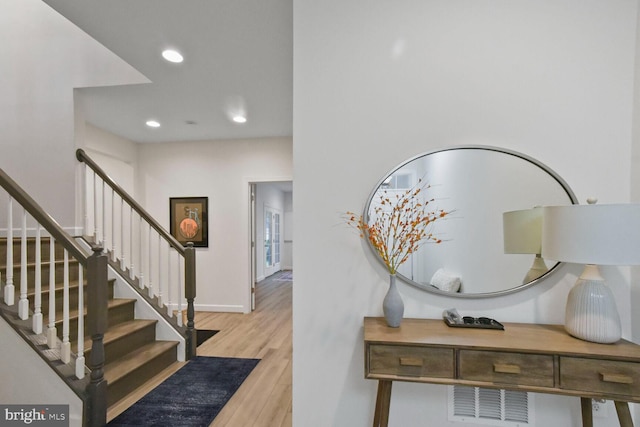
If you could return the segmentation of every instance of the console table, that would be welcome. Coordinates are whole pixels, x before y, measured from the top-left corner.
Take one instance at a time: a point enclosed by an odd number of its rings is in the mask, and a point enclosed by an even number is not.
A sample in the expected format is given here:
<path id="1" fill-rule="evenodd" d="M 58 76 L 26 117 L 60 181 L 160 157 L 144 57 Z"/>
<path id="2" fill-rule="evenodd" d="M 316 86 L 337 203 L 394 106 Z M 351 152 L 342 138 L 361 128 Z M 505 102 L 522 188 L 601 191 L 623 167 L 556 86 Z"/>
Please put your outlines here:
<path id="1" fill-rule="evenodd" d="M 623 340 L 613 344 L 597 344 L 576 339 L 566 333 L 562 325 L 504 323 L 505 330 L 448 327 L 441 319 L 404 319 L 399 328 L 388 328 L 384 319 L 367 317 L 364 321 L 365 378 L 379 380 L 373 427 L 387 426 L 392 386 L 393 381 L 402 381 L 506 389 L 543 393 L 552 393 L 580 397 L 583 427 L 593 427 L 591 398 L 614 400 L 621 427 L 633 427 L 627 402 L 640 402 L 640 345 Z"/>

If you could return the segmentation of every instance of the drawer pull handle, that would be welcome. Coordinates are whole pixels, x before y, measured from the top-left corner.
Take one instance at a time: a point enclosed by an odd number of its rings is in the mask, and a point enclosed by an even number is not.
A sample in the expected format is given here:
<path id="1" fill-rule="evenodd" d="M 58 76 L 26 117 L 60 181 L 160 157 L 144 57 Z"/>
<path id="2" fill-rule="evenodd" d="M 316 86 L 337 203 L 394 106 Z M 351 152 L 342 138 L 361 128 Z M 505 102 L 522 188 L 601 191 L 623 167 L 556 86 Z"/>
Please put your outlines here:
<path id="1" fill-rule="evenodd" d="M 400 365 L 403 366 L 414 366 L 419 367 L 423 366 L 423 361 L 421 358 L 401 357 L 400 360 Z"/>
<path id="2" fill-rule="evenodd" d="M 519 374 L 521 373 L 521 369 L 518 365 L 504 364 L 494 364 L 494 372 L 498 373 L 515 374 Z"/>
<path id="3" fill-rule="evenodd" d="M 615 383 L 622 384 L 632 384 L 634 380 L 630 377 L 626 375 L 601 373 L 602 381 L 605 382 Z"/>

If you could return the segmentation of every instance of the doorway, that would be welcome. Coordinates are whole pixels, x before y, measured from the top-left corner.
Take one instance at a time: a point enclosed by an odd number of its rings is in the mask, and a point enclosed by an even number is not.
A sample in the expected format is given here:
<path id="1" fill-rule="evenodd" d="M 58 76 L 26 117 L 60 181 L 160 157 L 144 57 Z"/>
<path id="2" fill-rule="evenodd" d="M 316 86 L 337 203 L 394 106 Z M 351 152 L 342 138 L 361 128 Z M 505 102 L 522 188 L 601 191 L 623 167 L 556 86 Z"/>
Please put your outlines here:
<path id="1" fill-rule="evenodd" d="M 292 235 L 293 195 L 293 186 L 291 181 L 250 182 L 250 247 L 251 253 L 250 260 L 251 310 L 255 310 L 256 301 L 255 296 L 256 284 L 284 270 L 293 270 L 293 239 Z"/>

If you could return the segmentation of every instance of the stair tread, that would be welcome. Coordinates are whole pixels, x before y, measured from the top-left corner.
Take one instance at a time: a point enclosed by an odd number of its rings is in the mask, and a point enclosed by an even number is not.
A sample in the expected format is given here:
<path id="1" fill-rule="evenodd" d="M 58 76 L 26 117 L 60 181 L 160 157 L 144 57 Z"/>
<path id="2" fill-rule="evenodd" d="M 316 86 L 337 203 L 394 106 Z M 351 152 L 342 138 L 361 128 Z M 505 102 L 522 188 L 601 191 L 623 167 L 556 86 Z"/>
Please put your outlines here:
<path id="1" fill-rule="evenodd" d="M 104 376 L 108 383 L 111 384 L 126 376 L 143 364 L 148 362 L 156 357 L 173 348 L 178 346 L 178 341 L 154 341 L 154 342 L 146 344 L 118 359 L 104 366 Z"/>
<path id="2" fill-rule="evenodd" d="M 117 340 L 129 334 L 145 328 L 152 324 L 156 324 L 158 320 L 140 319 L 135 319 L 123 322 L 108 328 L 104 335 L 103 342 L 105 345 L 109 343 Z M 92 341 L 90 337 L 85 339 L 85 348 L 89 350 L 86 352 L 90 352 Z"/>

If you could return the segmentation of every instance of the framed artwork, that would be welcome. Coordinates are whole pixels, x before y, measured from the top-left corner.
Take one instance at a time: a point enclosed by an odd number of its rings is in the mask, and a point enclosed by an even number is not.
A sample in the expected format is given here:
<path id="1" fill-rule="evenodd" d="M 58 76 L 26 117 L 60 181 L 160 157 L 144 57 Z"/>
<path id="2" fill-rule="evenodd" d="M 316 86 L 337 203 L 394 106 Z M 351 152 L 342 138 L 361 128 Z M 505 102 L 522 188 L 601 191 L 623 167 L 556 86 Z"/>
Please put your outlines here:
<path id="1" fill-rule="evenodd" d="M 185 246 L 187 242 L 193 242 L 195 247 L 208 247 L 208 197 L 182 197 L 180 198 L 170 198 L 170 234 Z"/>

